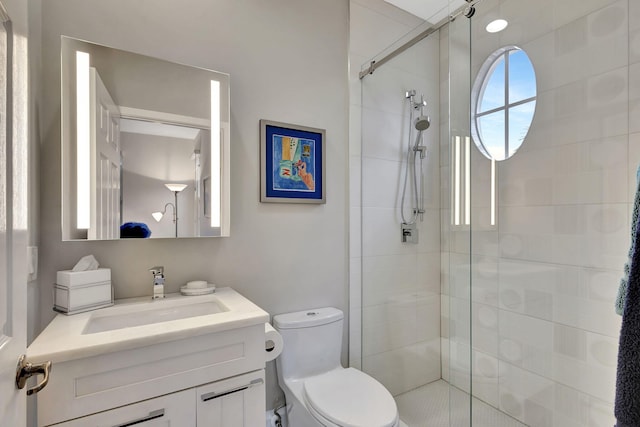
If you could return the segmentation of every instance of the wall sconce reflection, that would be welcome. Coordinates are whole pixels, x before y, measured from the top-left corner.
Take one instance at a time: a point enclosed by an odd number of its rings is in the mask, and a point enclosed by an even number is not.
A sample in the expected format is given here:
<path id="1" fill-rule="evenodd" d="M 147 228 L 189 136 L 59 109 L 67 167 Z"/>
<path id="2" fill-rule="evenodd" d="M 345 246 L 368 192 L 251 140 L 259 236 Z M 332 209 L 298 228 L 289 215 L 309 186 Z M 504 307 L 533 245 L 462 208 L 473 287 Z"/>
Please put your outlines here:
<path id="1" fill-rule="evenodd" d="M 179 192 L 183 191 L 187 186 L 186 184 L 165 183 L 165 185 L 168 189 L 174 193 L 174 203 L 166 203 L 162 211 L 153 212 L 152 215 L 154 219 L 158 222 L 160 222 L 165 214 L 170 205 L 173 209 L 173 221 L 175 228 L 175 237 L 178 237 L 178 202 L 177 198 Z"/>

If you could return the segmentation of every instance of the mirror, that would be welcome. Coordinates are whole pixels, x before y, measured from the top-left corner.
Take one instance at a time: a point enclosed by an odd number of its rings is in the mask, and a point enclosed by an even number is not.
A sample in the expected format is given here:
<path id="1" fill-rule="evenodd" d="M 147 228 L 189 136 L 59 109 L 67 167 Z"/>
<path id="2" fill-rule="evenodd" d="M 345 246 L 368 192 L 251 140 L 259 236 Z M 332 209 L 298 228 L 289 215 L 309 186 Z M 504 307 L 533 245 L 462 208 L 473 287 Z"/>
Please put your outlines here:
<path id="1" fill-rule="evenodd" d="M 230 141 L 229 74 L 174 63 L 63 36 L 61 46 L 62 188 L 62 240 L 105 240 L 139 238 L 160 238 L 229 236 Z"/>

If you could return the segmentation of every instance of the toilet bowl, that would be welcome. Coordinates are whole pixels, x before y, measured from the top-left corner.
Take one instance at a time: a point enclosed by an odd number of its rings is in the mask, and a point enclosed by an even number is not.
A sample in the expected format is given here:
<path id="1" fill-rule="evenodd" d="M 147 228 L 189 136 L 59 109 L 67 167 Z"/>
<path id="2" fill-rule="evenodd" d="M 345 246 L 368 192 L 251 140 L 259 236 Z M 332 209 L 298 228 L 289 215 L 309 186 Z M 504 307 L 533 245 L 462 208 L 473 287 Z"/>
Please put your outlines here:
<path id="1" fill-rule="evenodd" d="M 278 381 L 286 396 L 289 427 L 403 427 L 394 399 L 385 387 L 372 377 L 354 368 L 343 368 L 340 363 L 343 323 L 343 313 L 337 309 L 329 307 L 279 315 L 273 317 L 273 325 L 283 338 L 284 346 L 281 354 L 276 360 Z"/>

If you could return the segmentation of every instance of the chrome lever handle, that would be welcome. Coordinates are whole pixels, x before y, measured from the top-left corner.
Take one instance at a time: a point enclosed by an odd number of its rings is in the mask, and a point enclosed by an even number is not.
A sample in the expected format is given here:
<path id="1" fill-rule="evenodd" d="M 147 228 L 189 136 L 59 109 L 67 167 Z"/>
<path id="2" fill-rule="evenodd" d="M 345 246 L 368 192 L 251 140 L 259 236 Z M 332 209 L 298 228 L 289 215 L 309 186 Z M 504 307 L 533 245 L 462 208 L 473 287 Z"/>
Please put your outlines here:
<path id="1" fill-rule="evenodd" d="M 18 362 L 16 374 L 16 387 L 22 390 L 25 386 L 27 381 L 31 376 L 40 374 L 44 375 L 43 380 L 34 387 L 27 390 L 27 396 L 37 393 L 41 390 L 48 384 L 52 363 L 50 360 L 39 364 L 35 364 L 26 361 L 26 355 L 21 355 Z"/>

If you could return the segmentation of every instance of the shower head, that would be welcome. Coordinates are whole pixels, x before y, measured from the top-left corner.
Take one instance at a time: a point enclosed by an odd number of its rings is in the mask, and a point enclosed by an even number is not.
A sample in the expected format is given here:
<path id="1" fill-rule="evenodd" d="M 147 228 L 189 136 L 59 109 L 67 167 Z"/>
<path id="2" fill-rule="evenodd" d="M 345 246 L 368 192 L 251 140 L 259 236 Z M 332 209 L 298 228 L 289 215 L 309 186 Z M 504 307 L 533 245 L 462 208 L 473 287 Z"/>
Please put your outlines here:
<path id="1" fill-rule="evenodd" d="M 414 125 L 415 129 L 419 131 L 423 131 L 429 128 L 430 126 L 430 118 L 427 116 L 418 116 L 414 121 Z"/>

